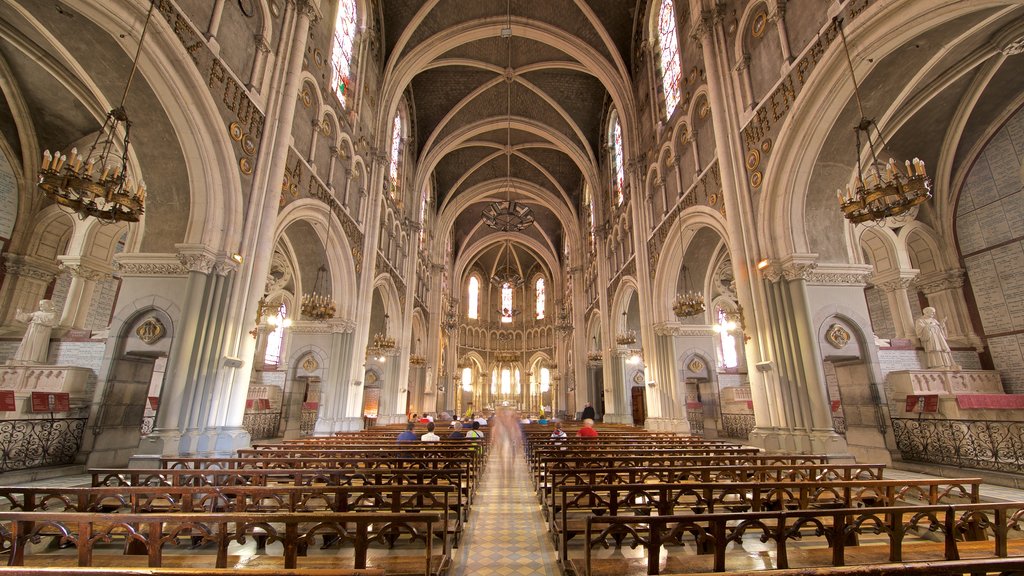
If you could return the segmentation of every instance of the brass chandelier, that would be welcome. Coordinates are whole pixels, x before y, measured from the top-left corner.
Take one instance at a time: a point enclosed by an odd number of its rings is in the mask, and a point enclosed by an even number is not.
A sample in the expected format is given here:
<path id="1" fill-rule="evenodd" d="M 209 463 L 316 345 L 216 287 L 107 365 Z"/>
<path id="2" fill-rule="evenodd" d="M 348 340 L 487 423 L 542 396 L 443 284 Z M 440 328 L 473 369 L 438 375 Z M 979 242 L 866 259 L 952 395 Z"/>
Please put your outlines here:
<path id="1" fill-rule="evenodd" d="M 627 328 L 627 311 L 622 312 L 623 318 L 623 327 L 624 331 L 620 333 L 616 336 L 616 343 L 621 346 L 629 346 L 635 344 L 637 341 L 637 335 L 635 330 Z"/>
<path id="2" fill-rule="evenodd" d="M 134 182 L 129 175 L 130 122 L 125 107 L 126 98 L 137 70 L 142 47 L 156 3 L 152 0 L 141 34 L 131 69 L 118 106 L 109 111 L 101 128 L 87 154 L 81 156 L 74 147 L 67 156 L 58 150 L 52 153 L 48 150 L 43 152 L 37 185 L 45 196 L 60 206 L 69 208 L 81 218 L 94 217 L 104 222 L 137 222 L 143 214 L 147 188 L 143 181 Z"/>
<path id="3" fill-rule="evenodd" d="M 330 242 L 331 226 L 331 206 L 328 202 L 327 207 L 326 229 L 323 258 L 317 272 L 316 279 L 313 287 L 313 291 L 304 295 L 301 302 L 301 314 L 316 321 L 324 321 L 335 317 L 336 311 L 336 304 L 327 287 L 328 279 L 328 270 L 326 266 L 328 246 Z"/>
<path id="4" fill-rule="evenodd" d="M 865 115 L 854 70 L 841 19 L 835 19 L 838 28 L 854 88 L 854 94 L 861 120 L 855 127 L 857 176 L 853 186 L 847 185 L 846 190 L 837 190 L 837 196 L 844 218 L 855 224 L 873 221 L 879 222 L 889 218 L 903 216 L 912 208 L 931 198 L 932 181 L 927 177 L 924 162 L 917 158 L 906 161 L 903 169 L 891 158 L 886 162 L 879 161 L 879 156 L 885 145 L 876 123 Z M 860 158 L 862 133 L 870 153 L 870 160 L 865 170 Z"/>
<path id="5" fill-rule="evenodd" d="M 702 313 L 706 310 L 705 301 L 703 294 L 689 289 L 689 274 L 687 266 L 682 266 L 683 282 L 683 292 L 676 295 L 673 305 L 673 311 L 677 317 L 690 317 L 698 315 Z"/>
<path id="6" fill-rule="evenodd" d="M 394 349 L 396 345 L 396 340 L 392 337 L 387 335 L 387 333 L 389 314 L 384 314 L 384 333 L 376 333 L 373 338 L 373 344 L 372 348 L 383 351 L 386 351 Z"/>
<path id="7" fill-rule="evenodd" d="M 511 101 L 512 85 L 514 81 L 512 63 L 512 45 L 511 10 L 509 1 L 508 6 L 506 27 L 502 29 L 501 36 L 508 40 L 508 48 L 506 81 L 508 86 L 507 93 L 507 104 L 506 127 L 507 142 L 505 150 L 506 160 L 506 200 L 493 202 L 482 210 L 482 219 L 486 225 L 499 232 L 521 232 L 534 224 L 535 220 L 532 208 L 511 198 L 511 193 L 514 189 L 511 174 L 511 159 L 513 151 L 511 140 Z"/>

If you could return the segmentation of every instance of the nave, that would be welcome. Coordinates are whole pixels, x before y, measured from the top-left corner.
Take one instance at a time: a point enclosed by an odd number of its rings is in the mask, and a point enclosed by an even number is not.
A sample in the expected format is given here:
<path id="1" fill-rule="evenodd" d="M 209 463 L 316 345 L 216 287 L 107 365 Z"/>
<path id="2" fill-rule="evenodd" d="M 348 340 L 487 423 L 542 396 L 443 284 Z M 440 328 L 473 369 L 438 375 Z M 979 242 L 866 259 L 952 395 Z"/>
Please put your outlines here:
<path id="1" fill-rule="evenodd" d="M 936 478 L 871 464 L 838 463 L 821 456 L 774 454 L 723 441 L 663 434 L 601 423 L 599 438 L 577 438 L 579 423 L 565 423 L 567 438 L 550 438 L 551 426 L 492 423 L 484 442 L 454 439 L 441 429 L 439 442 L 394 442 L 401 426 L 350 434 L 263 443 L 230 459 L 165 458 L 160 469 L 92 469 L 91 474 L 0 488 L 0 552 L 25 569 L 0 567 L 0 573 L 43 576 L 43 567 L 97 566 L 88 576 L 122 576 L 126 573 L 261 576 L 259 569 L 297 576 L 466 575 L 622 576 L 768 572 L 773 576 L 828 574 L 985 574 L 1024 571 L 1024 546 L 1019 519 L 1024 515 L 1024 491 L 987 485 L 979 477 Z M 160 516 L 158 531 L 176 533 L 169 512 L 214 526 L 229 513 L 247 513 L 248 528 L 233 528 L 228 542 L 211 533 L 205 546 L 196 524 L 154 548 L 130 551 L 128 525 L 145 541 L 147 523 Z M 77 543 L 86 524 L 111 541 L 96 543 L 85 556 Z M 352 465 L 347 457 L 367 448 L 381 455 Z M 333 536 L 315 527 L 314 519 L 345 528 Z M 297 543 L 300 549 L 294 571 L 281 569 Z M 361 526 L 367 530 L 369 547 L 348 536 Z M 397 527 L 396 515 L 403 515 L 403 532 L 389 541 L 388 526 Z M 279 530 L 263 547 L 260 541 L 282 524 L 295 526 L 291 535 Z M 73 545 L 55 545 L 62 522 Z M 11 541 L 23 542 L 23 556 L 7 547 Z"/>

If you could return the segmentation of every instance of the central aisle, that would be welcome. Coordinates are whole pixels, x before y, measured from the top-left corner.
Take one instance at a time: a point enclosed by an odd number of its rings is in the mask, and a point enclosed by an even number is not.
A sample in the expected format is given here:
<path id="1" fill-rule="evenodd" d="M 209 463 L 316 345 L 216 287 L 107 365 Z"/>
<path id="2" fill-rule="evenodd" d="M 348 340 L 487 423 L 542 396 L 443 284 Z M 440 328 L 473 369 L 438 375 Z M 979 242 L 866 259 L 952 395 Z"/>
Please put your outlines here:
<path id="1" fill-rule="evenodd" d="M 528 576 L 558 576 L 555 551 L 550 539 L 522 452 L 514 449 L 504 451 L 497 447 L 491 448 L 483 480 L 478 488 L 462 544 L 454 551 L 455 559 L 454 576 L 477 576 L 486 574 Z"/>

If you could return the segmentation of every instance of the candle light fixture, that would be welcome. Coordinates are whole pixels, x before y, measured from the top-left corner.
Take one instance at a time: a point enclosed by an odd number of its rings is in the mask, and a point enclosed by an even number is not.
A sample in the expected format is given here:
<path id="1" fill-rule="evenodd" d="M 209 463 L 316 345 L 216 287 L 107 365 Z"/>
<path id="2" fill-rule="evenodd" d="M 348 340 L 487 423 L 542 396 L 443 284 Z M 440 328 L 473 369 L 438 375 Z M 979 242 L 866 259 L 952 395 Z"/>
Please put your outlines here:
<path id="1" fill-rule="evenodd" d="M 136 183 L 130 175 L 129 152 L 131 122 L 125 108 L 125 102 L 137 69 L 143 43 L 154 11 L 155 1 L 151 0 L 130 72 L 118 105 L 109 111 L 103 124 L 87 154 L 81 155 L 75 147 L 66 155 L 58 149 L 51 153 L 49 149 L 43 152 L 37 185 L 45 196 L 60 206 L 69 208 L 81 218 L 94 217 L 104 222 L 137 222 L 144 213 L 146 186 L 141 179 Z"/>
<path id="2" fill-rule="evenodd" d="M 880 222 L 890 218 L 904 216 L 914 207 L 931 198 L 932 181 L 927 177 L 924 162 L 918 158 L 904 162 L 905 172 L 891 157 L 886 163 L 878 159 L 885 145 L 877 124 L 865 115 L 854 69 L 841 19 L 837 17 L 834 21 L 839 32 L 854 88 L 854 95 L 860 119 L 854 129 L 856 137 L 856 155 L 857 175 L 852 185 L 847 185 L 846 190 L 837 190 L 837 197 L 844 217 L 852 223 Z M 862 135 L 867 144 L 870 156 L 866 168 L 861 162 Z"/>

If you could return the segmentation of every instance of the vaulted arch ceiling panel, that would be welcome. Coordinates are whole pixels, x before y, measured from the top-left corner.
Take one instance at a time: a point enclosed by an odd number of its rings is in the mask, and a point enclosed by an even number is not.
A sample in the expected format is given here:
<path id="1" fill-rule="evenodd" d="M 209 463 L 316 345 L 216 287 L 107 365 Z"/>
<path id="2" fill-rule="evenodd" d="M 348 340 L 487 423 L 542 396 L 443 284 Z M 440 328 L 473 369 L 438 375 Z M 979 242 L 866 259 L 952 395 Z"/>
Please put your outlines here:
<path id="1" fill-rule="evenodd" d="M 488 119 L 497 119 L 502 121 L 506 118 L 508 109 L 508 86 L 504 81 L 478 95 L 454 115 L 449 123 L 437 130 L 437 139 L 442 139 L 465 125 Z M 511 110 L 513 117 L 524 118 L 549 126 L 578 145 L 582 145 L 569 123 L 549 104 L 532 91 L 517 83 L 512 89 Z"/>
<path id="2" fill-rule="evenodd" d="M 437 194 L 436 202 L 439 208 L 460 178 L 489 156 L 496 153 L 495 148 L 484 146 L 473 146 L 460 149 L 443 157 L 436 166 L 434 172 Z"/>
<path id="3" fill-rule="evenodd" d="M 440 59 L 468 59 L 481 61 L 504 70 L 508 65 L 508 45 L 506 40 L 496 36 L 466 43 L 446 52 Z M 572 58 L 556 47 L 527 38 L 512 36 L 512 68 L 518 68 L 544 62 L 573 62 Z"/>
<path id="4" fill-rule="evenodd" d="M 467 66 L 448 66 L 430 70 L 416 76 L 412 82 L 416 105 L 416 123 L 419 128 L 417 149 L 422 151 L 426 141 L 445 116 L 476 88 L 496 76 L 493 72 Z"/>
<path id="5" fill-rule="evenodd" d="M 602 131 L 600 125 L 605 98 L 607 91 L 596 77 L 585 73 L 563 69 L 536 70 L 523 74 L 526 79 L 540 88 L 566 111 L 586 137 L 591 150 L 596 154 L 599 149 Z"/>
<path id="6" fill-rule="evenodd" d="M 403 32 L 413 19 L 419 9 L 424 4 L 423 0 L 387 0 L 383 12 L 383 43 L 385 50 L 384 57 L 386 61 L 390 58 L 397 42 Z"/>
<path id="7" fill-rule="evenodd" d="M 21 145 L 17 127 L 9 104 L 4 94 L 0 91 L 0 134 L 6 141 L 15 155 L 20 159 L 22 155 Z"/>
<path id="8" fill-rule="evenodd" d="M 550 148 L 528 148 L 520 152 L 544 167 L 544 168 L 568 196 L 573 207 L 577 207 L 579 203 L 579 196 L 582 189 L 582 174 L 572 159 L 561 151 Z"/>
<path id="9" fill-rule="evenodd" d="M 624 0 L 585 0 L 591 9 L 595 13 L 617 49 L 623 61 L 629 66 L 632 62 L 630 57 L 634 25 L 633 18 L 635 12 L 644 10 L 647 2 L 643 0 L 636 2 L 631 2 Z"/>
<path id="10" fill-rule="evenodd" d="M 512 0 L 510 6 L 513 20 L 521 18 L 548 23 L 557 26 L 567 33 L 580 39 L 591 46 L 605 58 L 610 58 L 611 54 L 606 47 L 599 34 L 573 0 L 551 0 L 547 1 L 525 0 Z M 508 11 L 508 3 L 504 0 L 440 0 L 426 17 L 417 25 L 404 49 L 405 53 L 434 36 L 453 26 L 483 19 L 504 18 Z M 389 27 L 389 34 L 398 34 L 402 33 Z M 516 26 L 513 22 L 513 35 Z M 392 9 L 389 1 L 388 10 Z"/>
<path id="11" fill-rule="evenodd" d="M 1020 74 L 1024 66 L 1024 54 L 1007 57 L 988 83 L 984 92 L 971 112 L 968 124 L 961 137 L 954 162 L 954 166 L 960 166 L 967 158 L 967 154 L 987 136 L 997 120 L 1007 112 L 1006 105 L 1024 96 L 1024 74 Z"/>
<path id="12" fill-rule="evenodd" d="M 457 190 L 452 191 L 456 194 L 461 193 L 483 183 L 495 180 L 505 181 L 508 170 L 505 154 L 500 154 L 479 167 L 465 178 Z M 555 194 L 553 181 L 526 160 L 513 154 L 510 164 L 512 178 L 531 182 L 544 189 L 552 190 L 552 194 Z M 520 196 L 513 192 L 513 198 Z"/>

